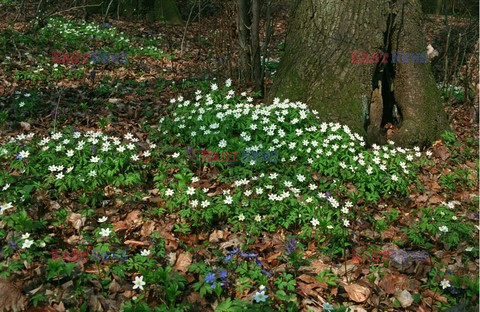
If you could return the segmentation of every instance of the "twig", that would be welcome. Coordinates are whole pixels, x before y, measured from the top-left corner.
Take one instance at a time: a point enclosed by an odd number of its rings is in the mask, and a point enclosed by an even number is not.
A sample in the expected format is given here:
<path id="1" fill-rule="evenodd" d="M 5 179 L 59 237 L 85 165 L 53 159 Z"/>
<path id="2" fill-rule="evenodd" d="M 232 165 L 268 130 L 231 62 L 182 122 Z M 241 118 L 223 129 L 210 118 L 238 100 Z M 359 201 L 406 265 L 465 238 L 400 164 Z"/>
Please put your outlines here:
<path id="1" fill-rule="evenodd" d="M 42 0 L 40 0 L 37 7 L 36 13 L 37 15 L 39 11 L 42 3 Z"/>
<path id="2" fill-rule="evenodd" d="M 188 26 L 192 13 L 193 13 L 194 5 L 192 5 L 187 21 L 185 27 L 183 34 L 183 35 L 181 43 L 181 48 L 180 57 L 184 56 L 183 55 L 183 47 L 185 39 Z"/>
<path id="3" fill-rule="evenodd" d="M 447 39 L 445 47 L 445 51 L 444 72 L 444 80 L 443 80 L 445 84 L 447 83 L 447 79 L 448 63 L 448 50 L 450 38 L 451 28 L 450 26 L 448 31 L 447 38 Z"/>
<path id="4" fill-rule="evenodd" d="M 14 46 L 17 51 L 19 56 L 20 62 L 22 61 L 22 56 L 15 43 L 15 41 L 12 37 L 12 41 Z"/>
<path id="5" fill-rule="evenodd" d="M 267 4 L 266 18 L 266 22 L 265 39 L 263 49 L 263 62 L 261 72 L 261 77 L 262 81 L 264 80 L 265 76 L 266 63 L 268 62 L 268 46 L 272 34 L 272 30 L 271 32 L 273 22 L 271 8 L 272 4 L 272 0 L 269 0 Z M 266 86 L 264 83 L 264 94 L 266 94 Z"/>
<path id="6" fill-rule="evenodd" d="M 18 10 L 18 13 L 15 18 L 14 17 L 13 23 L 15 23 L 20 15 L 21 11 L 22 13 L 22 9 L 24 6 L 24 2 L 26 1 L 22 1 L 20 6 L 19 6 L 17 10 Z"/>
<path id="7" fill-rule="evenodd" d="M 44 19 L 51 16 L 58 15 L 65 12 L 77 9 L 81 9 L 89 7 L 97 7 L 102 5 L 103 4 L 103 0 L 102 2 L 98 4 L 88 5 L 88 4 L 86 5 L 78 6 L 67 9 L 61 11 L 55 12 L 45 16 Z"/>
<path id="8" fill-rule="evenodd" d="M 61 97 L 61 95 L 59 92 L 59 96 L 57 104 L 55 110 L 54 126 L 53 132 L 55 133 L 56 127 L 57 114 L 60 101 Z M 58 93 L 58 88 L 57 91 Z"/>
<path id="9" fill-rule="evenodd" d="M 344 262 L 345 270 L 345 274 L 347 282 L 347 284 L 349 283 L 347 267 L 346 251 L 345 253 L 346 247 L 346 237 L 348 234 L 348 230 L 346 227 L 345 231 L 346 229 L 347 234 L 344 238 L 343 240 L 344 250 L 343 255 L 344 253 L 344 260 L 343 258 Z"/>
<path id="10" fill-rule="evenodd" d="M 104 17 L 103 23 L 104 22 L 105 23 L 109 10 L 110 7 L 113 1 L 114 0 L 111 0 L 107 8 L 106 13 Z"/>

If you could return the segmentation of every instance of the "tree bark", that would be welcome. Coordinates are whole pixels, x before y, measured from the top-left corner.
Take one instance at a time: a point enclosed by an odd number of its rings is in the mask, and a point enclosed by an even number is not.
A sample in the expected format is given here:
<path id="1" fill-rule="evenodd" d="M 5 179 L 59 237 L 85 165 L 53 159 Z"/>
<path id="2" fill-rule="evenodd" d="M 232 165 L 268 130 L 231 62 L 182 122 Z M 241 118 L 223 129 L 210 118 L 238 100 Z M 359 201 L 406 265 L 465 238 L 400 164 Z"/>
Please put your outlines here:
<path id="1" fill-rule="evenodd" d="M 238 0 L 238 34 L 240 47 L 239 62 L 239 81 L 250 81 L 250 67 L 251 55 L 249 39 L 250 39 L 250 25 L 251 25 L 249 12 L 250 4 L 250 0 Z"/>
<path id="2" fill-rule="evenodd" d="M 178 25 L 183 23 L 180 13 L 176 4 L 175 0 L 155 0 L 154 9 L 155 7 L 155 20 L 160 20 L 167 21 L 172 24 Z"/>
<path id="3" fill-rule="evenodd" d="M 256 90 L 263 93 L 263 80 L 261 68 L 260 57 L 260 21 L 260 14 L 261 6 L 259 2 L 261 0 L 252 0 L 252 17 L 251 36 L 252 58 L 251 62 L 252 66 L 252 80 L 255 81 Z"/>
<path id="4" fill-rule="evenodd" d="M 110 4 L 111 0 L 88 0 L 88 4 L 97 4 L 102 3 L 102 5 L 97 8 L 87 8 L 88 14 L 98 13 L 105 14 L 109 5 L 112 7 L 117 7 L 117 16 L 118 14 L 129 19 L 134 19 L 138 18 L 142 19 L 146 18 L 151 21 L 165 21 L 175 25 L 182 24 L 183 22 L 181 15 L 176 4 L 175 0 L 115 0 Z"/>
<path id="5" fill-rule="evenodd" d="M 270 101 L 273 97 L 278 97 L 304 101 L 312 108 L 319 112 L 320 119 L 345 124 L 368 138 L 369 143 L 382 143 L 386 141 L 384 125 L 390 122 L 399 128 L 392 139 L 403 146 L 430 144 L 443 130 L 448 128 L 446 116 L 428 63 L 392 63 L 392 51 L 415 53 L 425 52 L 426 46 L 421 23 L 421 6 L 419 0 L 384 0 L 368 1 L 346 0 L 342 1 L 328 0 L 301 0 L 296 2 L 292 11 L 286 42 L 286 49 L 269 96 Z M 367 63 L 352 63 L 352 51 L 360 51 L 364 54 L 389 53 L 388 63 L 382 63 L 382 57 L 376 63 L 374 58 L 370 57 Z"/>

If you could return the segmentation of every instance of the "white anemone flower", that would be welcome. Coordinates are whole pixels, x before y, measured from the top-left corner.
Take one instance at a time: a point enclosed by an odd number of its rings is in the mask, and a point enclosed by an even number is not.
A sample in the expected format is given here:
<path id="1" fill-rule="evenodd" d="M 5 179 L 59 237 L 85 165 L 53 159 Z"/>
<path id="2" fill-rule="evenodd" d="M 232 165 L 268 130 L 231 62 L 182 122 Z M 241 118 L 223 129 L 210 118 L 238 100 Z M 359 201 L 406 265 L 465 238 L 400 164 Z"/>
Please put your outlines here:
<path id="1" fill-rule="evenodd" d="M 136 276 L 134 281 L 133 284 L 134 284 L 133 289 L 141 288 L 139 289 L 143 290 L 144 288 L 142 287 L 146 284 L 143 280 L 143 276 L 139 276 L 141 277 Z"/>
<path id="2" fill-rule="evenodd" d="M 111 231 L 109 228 L 105 228 L 107 229 L 101 229 L 100 235 L 101 233 L 102 237 L 108 237 L 110 235 Z"/>
<path id="3" fill-rule="evenodd" d="M 23 248 L 30 248 L 32 245 L 34 241 L 32 240 L 26 239 L 23 244 L 22 247 Z"/>

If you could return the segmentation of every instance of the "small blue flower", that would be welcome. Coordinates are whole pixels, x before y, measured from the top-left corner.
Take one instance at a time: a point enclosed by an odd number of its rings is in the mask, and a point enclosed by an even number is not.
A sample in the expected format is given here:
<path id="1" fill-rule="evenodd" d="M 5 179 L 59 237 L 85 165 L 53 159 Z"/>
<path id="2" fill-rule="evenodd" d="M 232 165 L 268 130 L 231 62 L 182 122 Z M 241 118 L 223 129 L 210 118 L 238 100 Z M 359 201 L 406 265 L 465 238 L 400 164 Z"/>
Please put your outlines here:
<path id="1" fill-rule="evenodd" d="M 16 155 L 16 159 L 23 159 L 23 158 L 20 154 L 20 153 Z"/>
<path id="2" fill-rule="evenodd" d="M 256 264 L 260 266 L 262 265 L 262 261 L 258 259 L 255 259 Z"/>
<path id="3" fill-rule="evenodd" d="M 233 255 L 235 254 L 240 250 L 238 248 L 236 249 L 235 249 L 229 254 Z"/>
<path id="4" fill-rule="evenodd" d="M 272 277 L 272 274 L 267 271 L 263 269 L 262 268 L 261 272 L 269 277 Z"/>
<path id="5" fill-rule="evenodd" d="M 334 309 L 333 305 L 328 303 L 324 303 L 323 305 L 323 309 L 327 311 L 332 311 Z"/>
<path id="6" fill-rule="evenodd" d="M 205 281 L 208 283 L 213 283 L 215 282 L 215 278 L 216 278 L 214 273 L 210 273 L 205 277 Z"/>
<path id="7" fill-rule="evenodd" d="M 229 255 L 225 257 L 224 261 L 227 262 L 232 259 L 232 255 Z"/>
<path id="8" fill-rule="evenodd" d="M 10 247 L 14 250 L 17 250 L 18 249 L 18 245 L 12 240 L 10 240 L 9 243 Z"/>
<path id="9" fill-rule="evenodd" d="M 227 272 L 225 270 L 221 270 L 219 274 L 219 277 L 223 279 L 227 277 Z"/>
<path id="10" fill-rule="evenodd" d="M 211 288 L 214 289 L 216 288 L 216 284 L 214 282 L 212 285 L 211 283 Z"/>
<path id="11" fill-rule="evenodd" d="M 287 255 L 288 255 L 292 254 L 295 250 L 297 245 L 297 241 L 293 237 L 289 239 L 286 244 L 286 251 Z"/>
<path id="12" fill-rule="evenodd" d="M 240 256 L 246 258 L 248 257 L 248 254 L 243 252 L 240 252 Z"/>
<path id="13" fill-rule="evenodd" d="M 264 294 L 266 293 L 263 291 L 259 292 L 256 292 L 254 296 L 254 300 L 258 303 L 259 302 L 265 302 L 268 297 L 269 296 Z"/>

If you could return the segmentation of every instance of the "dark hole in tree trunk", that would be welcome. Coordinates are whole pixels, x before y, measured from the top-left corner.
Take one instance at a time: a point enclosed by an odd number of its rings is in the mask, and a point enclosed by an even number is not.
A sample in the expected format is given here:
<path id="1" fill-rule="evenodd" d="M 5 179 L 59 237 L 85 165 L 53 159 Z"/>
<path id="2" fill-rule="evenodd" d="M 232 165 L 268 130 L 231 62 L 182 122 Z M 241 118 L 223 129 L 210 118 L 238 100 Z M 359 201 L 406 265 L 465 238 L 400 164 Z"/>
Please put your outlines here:
<path id="1" fill-rule="evenodd" d="M 393 84 L 395 76 L 395 71 L 394 64 L 392 61 L 392 50 L 394 50 L 392 46 L 392 38 L 395 31 L 394 22 L 396 15 L 392 13 L 387 17 L 387 27 L 384 36 L 384 46 L 382 47 L 383 53 L 388 53 L 388 63 L 381 63 L 382 57 L 380 60 L 375 69 L 372 81 L 372 85 L 373 89 L 379 88 L 379 83 L 381 80 L 381 92 L 383 105 L 383 109 L 381 125 L 382 129 L 388 122 L 399 128 L 401 126 L 402 118 L 402 113 L 399 106 L 396 103 L 394 93 L 394 88 Z"/>

